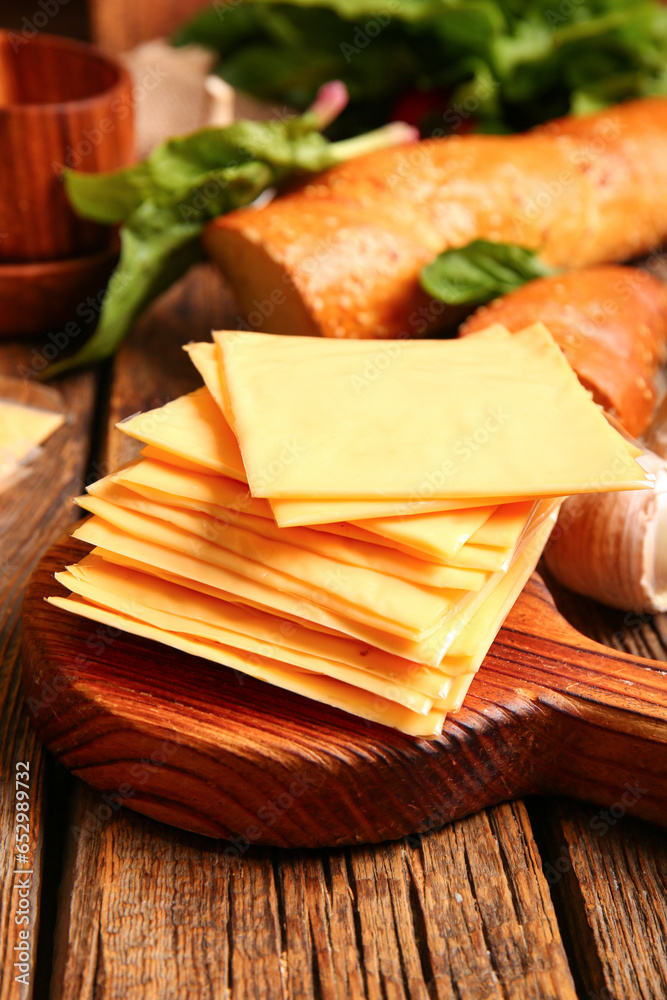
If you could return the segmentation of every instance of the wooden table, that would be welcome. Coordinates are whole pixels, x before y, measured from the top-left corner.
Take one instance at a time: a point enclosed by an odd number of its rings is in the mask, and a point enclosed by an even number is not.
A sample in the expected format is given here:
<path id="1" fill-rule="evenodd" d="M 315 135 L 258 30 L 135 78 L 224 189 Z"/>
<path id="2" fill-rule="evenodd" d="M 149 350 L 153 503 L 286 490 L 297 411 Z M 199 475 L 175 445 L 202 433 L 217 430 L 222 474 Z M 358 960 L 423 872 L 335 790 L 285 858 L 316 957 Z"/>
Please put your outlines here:
<path id="1" fill-rule="evenodd" d="M 0 856 L 5 877 L 0 907 L 0 1000 L 32 996 L 14 982 L 17 891 L 12 889 L 15 763 L 30 760 L 32 881 L 29 902 L 35 963 L 31 975 L 34 997 L 56 1000 L 191 1000 L 258 998 L 300 1000 L 391 1000 L 545 998 L 600 1000 L 655 1000 L 667 996 L 667 837 L 662 831 L 623 816 L 622 805 L 610 812 L 569 801 L 545 800 L 503 804 L 424 836 L 373 847 L 311 852 L 253 849 L 185 834 L 115 807 L 54 764 L 35 740 L 19 690 L 20 601 L 29 573 L 43 551 L 77 515 L 70 498 L 133 454 L 132 442 L 113 428 L 118 418 L 159 405 L 199 383 L 180 345 L 191 339 L 206 339 L 211 327 L 237 324 L 232 304 L 217 274 L 203 265 L 160 301 L 141 322 L 108 371 L 78 373 L 59 383 L 70 418 L 20 487 L 0 496 L 0 718 L 3 795 L 0 804 Z M 608 612 L 594 604 L 559 593 L 558 600 L 576 626 L 607 643 L 667 661 L 667 617 L 653 620 Z M 0 374 L 19 375 L 39 363 L 40 344 L 0 344 Z"/>

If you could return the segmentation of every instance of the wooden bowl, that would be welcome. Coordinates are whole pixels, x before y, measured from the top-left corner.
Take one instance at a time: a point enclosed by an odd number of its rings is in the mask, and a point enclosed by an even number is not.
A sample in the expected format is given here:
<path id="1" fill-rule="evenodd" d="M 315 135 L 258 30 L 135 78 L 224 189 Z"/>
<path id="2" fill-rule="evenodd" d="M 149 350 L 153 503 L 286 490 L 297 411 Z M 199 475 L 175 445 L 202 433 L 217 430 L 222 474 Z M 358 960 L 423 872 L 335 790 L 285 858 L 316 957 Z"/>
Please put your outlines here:
<path id="1" fill-rule="evenodd" d="M 0 248 L 0 262 L 20 262 L 65 259 L 105 249 L 109 229 L 79 218 L 68 203 L 60 176 L 65 165 L 88 172 L 102 172 L 129 165 L 134 157 L 132 80 L 120 63 L 88 45 L 63 38 L 40 34 L 32 38 L 12 32 L 0 31 Z"/>
<path id="2" fill-rule="evenodd" d="M 108 246 L 103 250 L 86 256 L 61 260 L 31 263 L 0 263 L 0 340 L 46 332 L 51 333 L 52 347 L 46 346 L 42 351 L 57 351 L 53 358 L 45 358 L 43 367 L 65 348 L 70 346 L 99 311 L 103 294 L 119 253 L 119 241 L 115 238 L 109 241 L 107 233 Z"/>

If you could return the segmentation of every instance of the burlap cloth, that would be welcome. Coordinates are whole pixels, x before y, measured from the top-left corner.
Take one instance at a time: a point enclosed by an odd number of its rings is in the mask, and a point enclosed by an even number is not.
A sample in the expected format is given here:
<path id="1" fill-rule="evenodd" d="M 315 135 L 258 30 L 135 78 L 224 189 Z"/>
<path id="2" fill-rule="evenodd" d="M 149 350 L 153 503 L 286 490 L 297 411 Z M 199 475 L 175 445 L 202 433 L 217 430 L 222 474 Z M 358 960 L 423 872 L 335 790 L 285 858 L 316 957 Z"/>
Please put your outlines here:
<path id="1" fill-rule="evenodd" d="M 278 114 L 283 115 L 291 110 L 264 104 L 234 90 L 219 77 L 211 74 L 218 57 L 208 50 L 194 45 L 177 48 L 170 46 L 165 39 L 158 39 L 139 46 L 121 56 L 133 77 L 136 141 L 138 158 L 145 157 L 158 143 L 171 136 L 182 135 L 208 125 L 226 125 L 238 118 L 262 119 Z"/>

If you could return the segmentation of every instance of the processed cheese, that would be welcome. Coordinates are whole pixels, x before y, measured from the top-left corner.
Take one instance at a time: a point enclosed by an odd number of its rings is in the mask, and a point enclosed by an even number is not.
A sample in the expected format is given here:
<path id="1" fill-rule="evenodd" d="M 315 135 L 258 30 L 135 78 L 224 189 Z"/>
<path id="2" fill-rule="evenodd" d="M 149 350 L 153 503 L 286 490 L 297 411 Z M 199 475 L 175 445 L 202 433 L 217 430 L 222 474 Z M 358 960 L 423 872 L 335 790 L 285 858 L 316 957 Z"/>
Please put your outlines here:
<path id="1" fill-rule="evenodd" d="M 201 464 L 187 459 L 182 455 L 178 455 L 164 450 L 154 445 L 147 445 L 139 452 L 142 457 L 174 465 L 180 468 L 203 473 L 212 473 L 211 469 Z"/>
<path id="2" fill-rule="evenodd" d="M 168 463 L 139 458 L 108 478 L 151 500 L 195 510 L 226 520 L 230 520 L 229 509 L 271 519 L 271 510 L 266 500 L 255 498 L 235 480 L 208 472 L 200 474 Z M 451 528 L 446 524 L 438 538 L 453 539 L 453 544 L 444 543 L 440 550 L 428 541 L 434 535 L 434 528 L 426 519 L 422 530 L 408 530 L 415 544 L 411 546 L 398 540 L 402 537 L 401 524 L 414 518 L 396 518 L 396 539 L 385 537 L 392 533 L 387 519 L 385 536 L 380 537 L 358 525 L 339 524 L 318 526 L 321 532 L 337 534 L 371 544 L 387 544 L 422 563 L 426 560 L 450 564 L 449 549 L 459 549 L 458 542 L 465 532 L 479 523 L 479 518 L 454 515 L 454 522 Z M 458 568 L 484 572 L 501 568 L 510 550 L 500 555 L 469 547 Z M 450 571 L 449 582 L 444 574 L 430 576 L 431 586 L 474 587 L 482 582 L 482 577 L 458 577 Z M 90 493 L 99 494 L 105 481 L 101 480 L 88 488 Z M 309 531 L 302 539 L 312 538 L 313 532 Z M 442 517 L 447 523 L 452 515 L 447 514 Z"/>
<path id="3" fill-rule="evenodd" d="M 228 397 L 222 376 L 221 365 L 216 345 L 210 342 L 192 343 L 184 347 L 190 358 L 219 407 L 226 422 L 233 428 L 234 424 L 233 414 L 230 409 Z"/>
<path id="4" fill-rule="evenodd" d="M 436 498 L 556 495 L 647 487 L 650 483 L 622 436 L 610 426 L 579 381 L 546 328 L 538 324 L 509 348 L 504 342 L 487 341 L 475 355 L 461 346 L 479 337 L 456 341 L 430 341 L 427 352 L 406 346 L 371 385 L 362 390 L 353 382 L 362 358 L 371 358 L 388 345 L 378 341 L 365 343 L 365 350 L 352 355 L 338 351 L 339 343 L 315 338 L 290 338 L 234 332 L 215 335 L 223 357 L 225 381 L 235 419 L 235 427 L 251 492 L 264 498 L 372 500 Z"/>
<path id="5" fill-rule="evenodd" d="M 0 486 L 8 482 L 20 463 L 24 461 L 66 421 L 63 414 L 40 409 L 8 400 L 0 399 Z"/>
<path id="6" fill-rule="evenodd" d="M 274 685 L 372 721 L 396 728 L 410 735 L 430 737 L 441 734 L 445 711 L 434 711 L 424 716 L 375 695 L 370 695 L 361 689 L 330 678 L 308 672 L 285 669 L 282 663 L 255 655 L 244 654 L 232 648 L 165 631 L 88 603 L 80 598 L 49 597 L 49 603 L 83 617 L 138 636 L 166 644 L 189 654 L 205 658 Z"/>
<path id="7" fill-rule="evenodd" d="M 206 387 L 220 409 L 227 423 L 230 423 L 228 414 L 225 409 L 225 400 L 222 383 L 219 374 L 219 365 L 215 345 L 211 343 L 202 342 L 185 345 L 184 349 L 202 378 Z"/>
<path id="8" fill-rule="evenodd" d="M 188 462 L 198 462 L 206 469 L 215 471 L 243 482 L 247 481 L 236 439 L 225 421 L 220 419 L 219 410 L 208 389 L 204 387 L 186 395 L 178 398 L 159 408 L 127 418 L 116 426 L 123 432 L 142 442 L 184 459 Z"/>
<path id="9" fill-rule="evenodd" d="M 436 628 L 446 614 L 451 613 L 468 598 L 466 591 L 424 588 L 360 568 L 338 563 L 333 570 L 330 564 L 314 554 L 285 545 L 278 545 L 227 524 L 222 531 L 205 525 L 200 534 L 174 524 L 116 506 L 98 497 L 88 497 L 81 503 L 105 521 L 138 538 L 148 540 L 236 574 L 259 580 L 363 623 L 416 640 Z M 207 530 L 213 530 L 216 542 L 206 537 Z M 84 524 L 76 536 L 81 537 L 81 530 L 91 530 Z"/>
<path id="10" fill-rule="evenodd" d="M 78 529 L 74 536 L 104 547 L 94 551 L 106 560 L 120 564 L 220 599 L 239 601 L 252 607 L 279 613 L 282 617 L 303 625 L 357 638 L 363 642 L 402 658 L 437 668 L 453 642 L 475 615 L 482 612 L 487 599 L 501 578 L 498 574 L 428 637 L 418 642 L 411 641 L 338 615 L 306 600 L 222 570 L 208 564 L 124 533 L 111 525 L 92 518 Z M 532 544 L 534 562 L 539 558 L 541 548 L 528 533 L 522 547 Z M 446 668 L 449 673 L 467 669 L 467 662 L 462 665 L 447 661 Z M 509 569 L 508 577 L 516 578 L 515 566 Z M 72 573 L 77 571 L 77 567 L 70 567 Z"/>
<path id="11" fill-rule="evenodd" d="M 497 508 L 493 516 L 486 521 L 470 538 L 471 543 L 475 545 L 505 548 L 514 548 L 535 511 L 536 504 L 530 500 L 516 503 L 503 505 Z"/>
<path id="12" fill-rule="evenodd" d="M 330 523 L 337 520 L 353 521 L 367 517 L 398 516 L 404 517 L 418 512 L 450 510 L 467 510 L 467 506 L 480 506 L 478 501 L 408 501 L 399 505 L 394 503 L 370 504 L 351 503 L 347 506 L 320 504 L 320 511 L 306 510 L 310 501 L 294 503 L 275 501 L 276 520 L 281 526 L 288 527 L 291 521 L 296 525 Z M 227 424 L 234 425 L 232 417 L 215 345 L 203 342 L 186 345 L 185 349 L 220 409 L 222 417 Z M 481 516 L 478 523 L 484 523 Z"/>
<path id="13" fill-rule="evenodd" d="M 400 517 L 442 511 L 465 511 L 478 507 L 485 507 L 514 502 L 517 498 L 511 496 L 471 497 L 447 500 L 389 501 L 372 500 L 334 501 L 327 501 L 315 499 L 303 500 L 293 500 L 270 498 L 270 503 L 275 519 L 279 525 L 284 527 L 318 525 L 340 521 L 353 522 L 365 526 L 367 519 Z M 549 494 L 542 495 L 523 499 L 536 501 Z"/>
<path id="14" fill-rule="evenodd" d="M 192 509 L 202 509 L 211 513 L 215 510 L 226 509 L 243 511 L 267 518 L 272 518 L 270 506 L 265 500 L 253 498 L 245 486 L 238 481 L 221 475 L 197 473 L 167 463 L 144 459 L 135 462 L 130 466 L 113 475 L 114 480 L 149 498 L 165 503 L 177 504 L 181 501 L 189 501 L 203 505 Z"/>
<path id="15" fill-rule="evenodd" d="M 174 632 L 211 642 L 230 646 L 245 653 L 279 659 L 285 665 L 327 675 L 398 703 L 420 714 L 428 714 L 433 704 L 433 700 L 415 690 L 400 680 L 331 660 L 324 656 L 294 649 L 287 644 L 278 645 L 274 642 L 254 638 L 247 634 L 212 624 L 207 620 L 191 619 L 173 612 L 166 612 L 119 594 L 116 590 L 105 590 L 83 584 L 69 573 L 60 573 L 55 576 L 59 582 L 92 603 L 135 619 L 170 633 Z"/>
<path id="16" fill-rule="evenodd" d="M 437 714 L 459 707 L 477 668 L 454 675 L 433 700 L 404 683 L 410 673 L 392 677 L 391 664 L 386 674 L 348 666 L 329 657 L 335 645 L 346 645 L 333 637 L 301 630 L 298 642 L 289 635 L 286 644 L 284 622 L 248 613 L 243 619 L 238 610 L 219 602 L 199 603 L 181 587 L 164 586 L 157 592 L 154 581 L 130 571 L 105 566 L 102 560 L 90 560 L 87 574 L 59 574 L 60 581 L 78 595 L 79 599 L 50 598 L 52 603 L 83 616 L 203 656 L 290 690 L 340 705 L 330 697 L 335 688 L 320 682 L 319 668 L 323 669 L 327 680 L 346 686 L 345 709 L 412 733 L 429 734 Z M 478 616 L 461 637 L 460 646 L 475 644 L 475 665 L 480 664 L 517 587 L 521 587 L 536 558 L 533 548 L 520 565 L 521 573 L 509 586 L 501 587 L 485 607 L 496 616 L 482 624 Z M 291 664 L 311 673 L 305 679 L 286 668 Z M 427 716 L 426 727 L 412 716 Z M 545 540 L 551 524 L 541 528 Z M 298 650 L 301 645 L 313 653 Z M 276 646 L 276 631 L 281 641 Z M 264 639 L 253 638 L 258 632 Z"/>
<path id="17" fill-rule="evenodd" d="M 90 601 L 139 619 L 147 608 L 182 619 L 180 628 L 170 625 L 163 626 L 170 631 L 179 631 L 203 637 L 208 633 L 192 631 L 195 626 L 225 631 L 227 638 L 218 640 L 235 645 L 243 637 L 260 641 L 272 649 L 265 655 L 278 656 L 282 648 L 322 658 L 394 680 L 431 698 L 441 697 L 448 684 L 438 672 L 375 648 L 352 638 L 294 623 L 264 611 L 243 607 L 220 598 L 204 595 L 185 586 L 159 579 L 149 574 L 108 562 L 98 556 L 90 556 L 56 577 L 69 589 Z"/>
<path id="18" fill-rule="evenodd" d="M 498 508 L 491 506 L 455 511 L 416 515 L 409 518 L 384 518 L 365 521 L 364 525 L 368 530 L 388 539 L 407 545 L 441 559 L 446 559 L 453 555 L 485 524 Z"/>
<path id="19" fill-rule="evenodd" d="M 60 608 L 226 666 L 290 691 L 418 736 L 438 735 L 447 712 L 459 708 L 503 621 L 538 560 L 565 492 L 644 487 L 648 481 L 631 448 L 606 422 L 566 365 L 548 332 L 538 324 L 514 337 L 501 327 L 452 347 L 451 342 L 400 342 L 374 378 L 360 384 L 358 371 L 368 372 L 372 350 L 385 350 L 382 342 L 333 345 L 245 334 L 215 334 L 215 344 L 192 344 L 186 349 L 205 382 L 203 389 L 123 423 L 122 429 L 145 444 L 142 455 L 93 485 L 78 503 L 92 514 L 73 534 L 95 547 L 91 554 L 55 577 L 71 594 L 49 599 Z M 460 460 L 454 474 L 431 464 L 454 455 Z M 497 425 L 492 431 L 481 418 L 492 412 Z"/>
<path id="20" fill-rule="evenodd" d="M 205 518 L 193 516 L 192 508 L 184 510 L 177 504 L 164 502 L 136 494 L 125 487 L 124 482 L 113 474 L 93 485 L 90 493 L 94 496 L 177 525 L 224 545 L 227 533 L 226 526 L 232 525 L 265 538 L 288 544 L 336 561 L 368 569 L 434 588 L 478 590 L 486 583 L 490 571 L 447 566 L 424 561 L 390 548 L 307 529 L 279 529 L 273 521 L 223 507 L 216 507 L 209 513 L 200 501 L 197 505 L 198 512 L 209 515 Z M 89 510 L 86 499 L 82 496 L 78 502 Z M 338 568 L 332 564 L 331 570 L 334 574 Z"/>

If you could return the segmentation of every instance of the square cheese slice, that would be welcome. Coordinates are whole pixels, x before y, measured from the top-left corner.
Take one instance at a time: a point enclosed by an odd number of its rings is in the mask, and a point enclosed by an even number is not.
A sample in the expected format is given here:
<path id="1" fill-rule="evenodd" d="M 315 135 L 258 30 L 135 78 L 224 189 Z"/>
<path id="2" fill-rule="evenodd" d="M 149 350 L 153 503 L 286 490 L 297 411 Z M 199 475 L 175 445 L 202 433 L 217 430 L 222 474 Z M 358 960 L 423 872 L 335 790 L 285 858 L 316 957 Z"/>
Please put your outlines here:
<path id="1" fill-rule="evenodd" d="M 627 443 L 609 424 L 573 372 L 546 327 L 538 323 L 509 344 L 482 336 L 451 341 L 408 342 L 367 387 L 358 384 L 365 363 L 390 343 L 364 342 L 352 352 L 334 340 L 228 332 L 214 335 L 223 359 L 224 377 L 251 493 L 264 498 L 372 500 L 475 497 L 560 495 L 646 487 L 649 482 Z"/>

